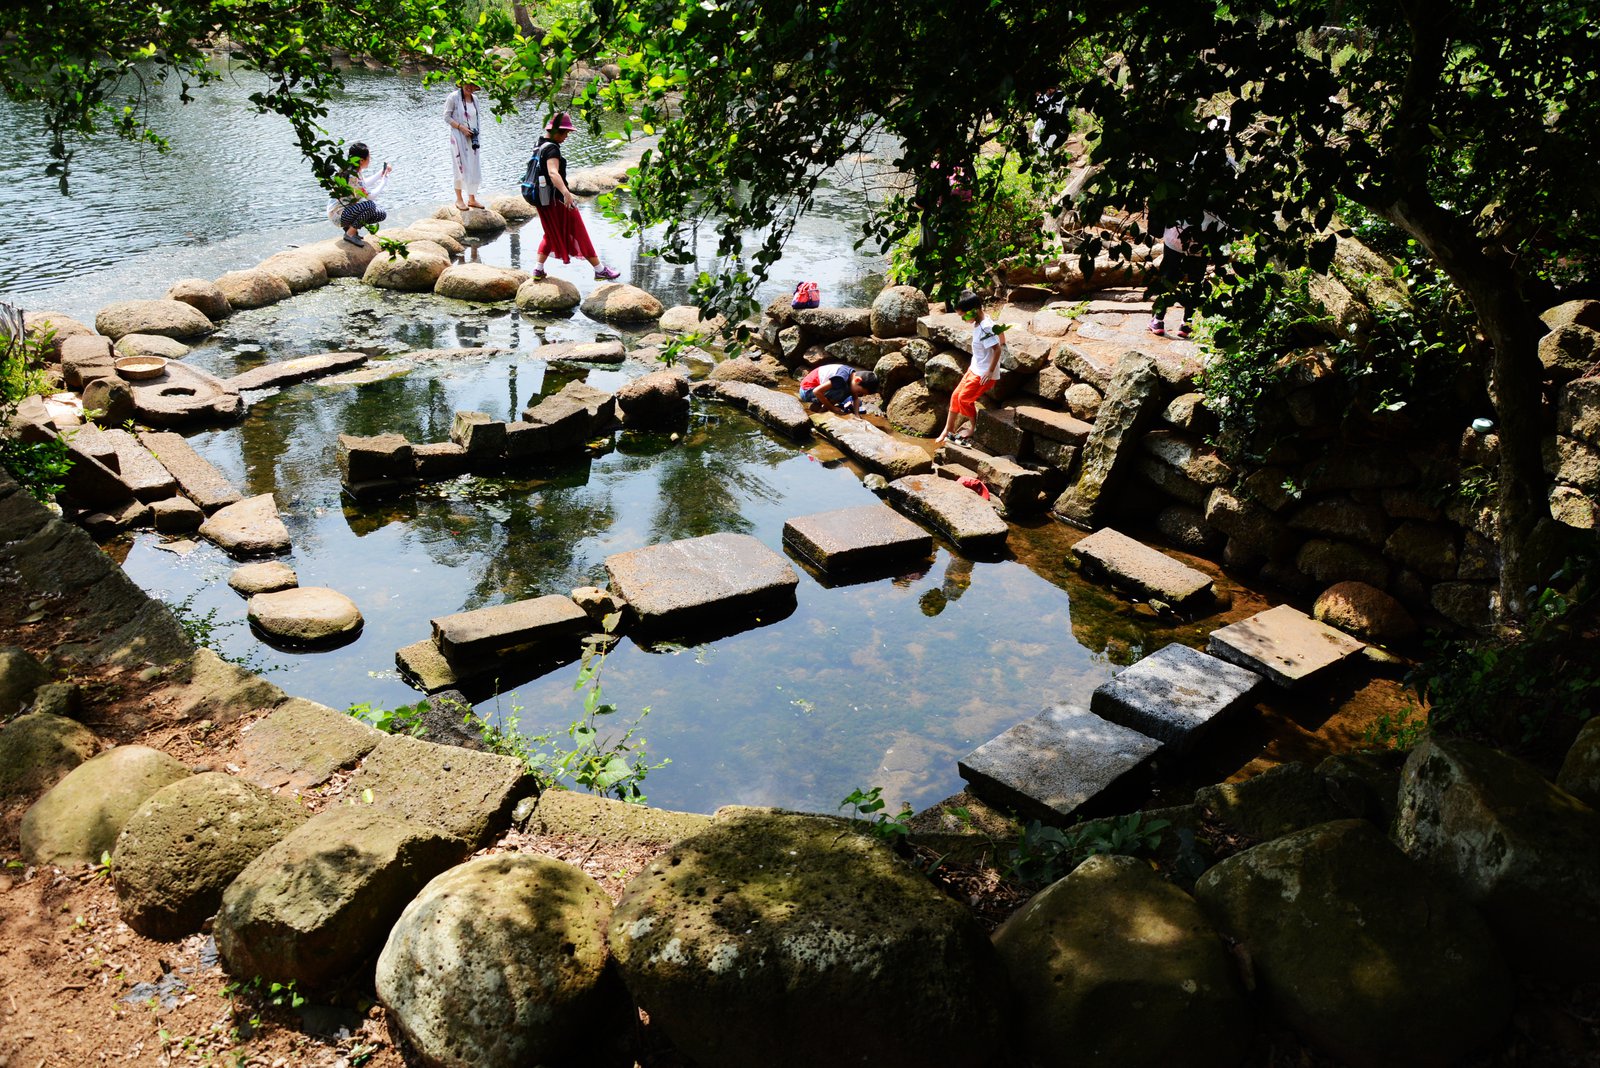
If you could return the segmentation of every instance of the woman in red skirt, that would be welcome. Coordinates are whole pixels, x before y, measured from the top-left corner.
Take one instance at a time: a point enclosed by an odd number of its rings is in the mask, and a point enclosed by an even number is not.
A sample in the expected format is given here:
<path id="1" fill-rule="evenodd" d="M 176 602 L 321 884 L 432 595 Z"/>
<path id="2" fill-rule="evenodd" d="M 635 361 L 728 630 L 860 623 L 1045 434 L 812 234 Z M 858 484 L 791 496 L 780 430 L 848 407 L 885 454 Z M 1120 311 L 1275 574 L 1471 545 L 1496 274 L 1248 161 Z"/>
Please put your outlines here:
<path id="1" fill-rule="evenodd" d="M 587 260 L 593 268 L 595 280 L 612 280 L 619 277 L 619 272 L 603 264 L 595 250 L 573 196 L 566 183 L 566 162 L 561 152 L 561 146 L 575 127 L 569 116 L 562 111 L 552 118 L 536 147 L 536 155 L 540 157 L 554 191 L 550 205 L 536 205 L 543 229 L 543 236 L 538 248 L 534 278 L 546 278 L 545 262 L 552 253 L 566 264 L 575 255 Z"/>

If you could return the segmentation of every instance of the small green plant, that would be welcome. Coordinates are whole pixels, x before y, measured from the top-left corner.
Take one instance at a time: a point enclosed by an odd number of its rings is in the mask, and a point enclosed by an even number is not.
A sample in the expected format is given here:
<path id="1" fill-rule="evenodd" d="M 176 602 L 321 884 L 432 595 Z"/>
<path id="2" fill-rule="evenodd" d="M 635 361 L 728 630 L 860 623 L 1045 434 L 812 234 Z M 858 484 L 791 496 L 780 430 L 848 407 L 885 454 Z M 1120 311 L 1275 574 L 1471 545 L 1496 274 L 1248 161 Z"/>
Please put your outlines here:
<path id="1" fill-rule="evenodd" d="M 1148 818 L 1142 813 L 1135 813 L 1082 823 L 1067 829 L 1055 828 L 1033 820 L 1024 827 L 1010 856 L 1007 871 L 1010 877 L 1026 883 L 1051 883 L 1064 876 L 1091 856 L 1103 854 L 1135 856 L 1151 852 L 1159 846 L 1162 833 L 1171 822 L 1160 818 Z"/>
<path id="2" fill-rule="evenodd" d="M 913 810 L 905 804 L 896 815 L 890 816 L 883 811 L 887 805 L 882 796 L 882 787 L 874 786 L 867 790 L 856 789 L 840 803 L 839 809 L 849 807 L 854 811 L 849 820 L 857 829 L 870 836 L 892 844 L 905 838 L 909 833 L 909 821 Z"/>
<path id="3" fill-rule="evenodd" d="M 1381 713 L 1363 732 L 1363 743 L 1368 749 L 1410 751 L 1422 740 L 1428 729 L 1428 718 L 1414 706 L 1409 704 L 1392 713 L 1388 712 Z"/>
<path id="4" fill-rule="evenodd" d="M 423 716 L 429 706 L 426 700 L 408 705 L 401 705 L 393 709 L 386 709 L 364 702 L 351 705 L 346 710 L 348 715 L 384 733 L 409 735 L 416 738 L 424 734 Z"/>
<path id="5" fill-rule="evenodd" d="M 93 872 L 95 879 L 109 879 L 113 873 L 113 860 L 110 851 L 103 851 L 98 862 L 94 867 Z"/>
<path id="6" fill-rule="evenodd" d="M 379 236 L 377 240 L 380 251 L 387 254 L 390 261 L 397 258 L 404 259 L 409 259 L 409 244 L 406 240 Z M 377 226 L 368 228 L 373 232 L 377 232 Z"/>
<path id="7" fill-rule="evenodd" d="M 227 652 L 222 645 L 220 633 L 227 628 L 241 625 L 239 620 L 218 621 L 219 609 L 213 608 L 201 614 L 194 609 L 194 601 L 200 595 L 197 591 L 177 602 L 165 602 L 181 628 L 195 646 L 209 649 L 223 660 L 259 674 L 274 670 L 273 666 L 262 664 L 254 653 L 241 657 Z"/>
<path id="8" fill-rule="evenodd" d="M 37 500 L 48 503 L 62 490 L 71 465 L 67 442 L 58 436 L 33 441 L 11 431 L 12 420 L 22 402 L 30 397 L 49 394 L 54 388 L 45 370 L 56 331 L 48 326 L 31 334 L 27 332 L 21 310 L 0 301 L 0 465 Z"/>

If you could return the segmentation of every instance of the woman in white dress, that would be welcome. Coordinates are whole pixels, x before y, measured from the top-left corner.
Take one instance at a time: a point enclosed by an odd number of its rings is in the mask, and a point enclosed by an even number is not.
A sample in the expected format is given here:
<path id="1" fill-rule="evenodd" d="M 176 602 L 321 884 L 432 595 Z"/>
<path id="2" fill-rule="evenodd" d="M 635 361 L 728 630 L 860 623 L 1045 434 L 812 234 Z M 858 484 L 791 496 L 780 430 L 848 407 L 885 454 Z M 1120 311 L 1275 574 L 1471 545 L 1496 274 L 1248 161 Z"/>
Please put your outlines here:
<path id="1" fill-rule="evenodd" d="M 460 209 L 483 207 L 477 198 L 481 177 L 479 149 L 479 108 L 475 96 L 476 86 L 470 82 L 463 82 L 449 95 L 445 110 L 445 119 L 452 131 L 451 135 L 456 205 Z"/>

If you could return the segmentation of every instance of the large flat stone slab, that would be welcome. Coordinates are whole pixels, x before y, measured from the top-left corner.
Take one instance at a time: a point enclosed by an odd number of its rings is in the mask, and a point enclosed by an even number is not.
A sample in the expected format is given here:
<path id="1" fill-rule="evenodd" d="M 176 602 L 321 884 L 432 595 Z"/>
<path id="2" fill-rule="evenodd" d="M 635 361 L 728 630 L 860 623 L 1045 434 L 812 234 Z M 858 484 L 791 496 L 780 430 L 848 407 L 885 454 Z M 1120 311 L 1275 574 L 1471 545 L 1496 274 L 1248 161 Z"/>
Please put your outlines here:
<path id="1" fill-rule="evenodd" d="M 324 783 L 338 771 L 353 767 L 382 741 L 385 735 L 347 714 L 302 698 L 290 698 L 262 720 L 241 729 L 240 745 L 241 777 L 262 787 L 298 790 Z"/>
<path id="2" fill-rule="evenodd" d="M 226 380 L 224 384 L 239 392 L 281 387 L 355 368 L 365 363 L 368 358 L 367 354 L 358 352 L 329 352 L 261 365 Z"/>
<path id="3" fill-rule="evenodd" d="M 933 552 L 932 538 L 924 530 L 884 504 L 873 503 L 860 506 L 812 514 L 785 521 L 784 544 L 824 572 L 834 574 L 880 570 L 906 562 L 924 560 Z"/>
<path id="4" fill-rule="evenodd" d="M 1044 480 L 1040 473 L 1022 466 L 1012 457 L 992 454 L 973 447 L 961 445 L 947 440 L 940 447 L 935 459 L 940 465 L 955 464 L 971 469 L 983 481 L 1009 514 L 1022 514 L 1039 511 L 1043 506 Z"/>
<path id="5" fill-rule="evenodd" d="M 1194 745 L 1196 740 L 1215 725 L 1250 707 L 1250 697 L 1264 680 L 1260 675 L 1175 642 L 1138 662 L 1095 690 L 1091 700 L 1091 710 L 1106 720 L 1137 731 L 1161 742 L 1165 751 L 1182 753 Z"/>
<path id="6" fill-rule="evenodd" d="M 150 502 L 170 498 L 178 493 L 178 484 L 174 477 L 133 434 L 121 429 L 102 431 L 101 435 L 114 449 L 121 479 L 140 501 Z"/>
<path id="7" fill-rule="evenodd" d="M 448 661 L 498 654 L 548 643 L 569 643 L 591 629 L 588 617 L 567 595 L 549 595 L 440 617 L 430 620 L 435 642 Z"/>
<path id="8" fill-rule="evenodd" d="M 742 408 L 760 422 L 792 438 L 803 439 L 811 435 L 811 421 L 801 402 L 794 396 L 752 383 L 729 381 L 716 382 L 712 396 Z"/>
<path id="9" fill-rule="evenodd" d="M 1258 673 L 1280 686 L 1293 687 L 1362 650 L 1363 643 L 1310 617 L 1289 605 L 1280 605 L 1211 633 L 1208 644 L 1208 653 Z"/>
<path id="10" fill-rule="evenodd" d="M 763 613 L 793 610 L 798 576 L 791 564 L 751 535 L 718 533 L 611 555 L 605 562 L 612 590 L 627 601 L 642 627 L 648 630 L 676 630 L 715 624 L 723 628 L 748 618 L 753 625 Z"/>
<path id="11" fill-rule="evenodd" d="M 1210 605 L 1214 599 L 1212 579 L 1203 573 L 1107 526 L 1074 544 L 1072 551 L 1087 572 L 1104 575 L 1111 584 L 1130 591 L 1147 600 L 1159 601 L 1178 611 Z"/>
<path id="12" fill-rule="evenodd" d="M 524 764 L 515 758 L 433 743 L 403 735 L 389 735 L 368 754 L 346 788 L 346 796 L 364 798 L 370 789 L 373 809 L 431 826 L 478 846 L 509 823 L 510 813 L 517 800 L 533 791 L 532 778 Z"/>
<path id="13" fill-rule="evenodd" d="M 517 458 L 582 450 L 592 438 L 610 431 L 617 421 L 614 395 L 577 380 L 569 383 L 556 393 L 525 409 L 522 420 L 507 425 L 505 449 L 508 457 Z"/>
<path id="14" fill-rule="evenodd" d="M 929 472 L 932 468 L 932 459 L 922 447 L 900 440 L 859 417 L 838 415 L 830 412 L 813 413 L 809 418 L 815 431 L 870 470 L 892 479 Z"/>
<path id="15" fill-rule="evenodd" d="M 1018 426 L 1025 431 L 1059 442 L 1081 447 L 1095 426 L 1064 412 L 1037 406 L 1020 406 L 1015 409 L 1015 419 Z"/>
<path id="16" fill-rule="evenodd" d="M 1055 821 L 1070 816 L 1143 766 L 1161 744 L 1137 731 L 1107 721 L 1087 710 L 1063 705 L 1049 708 L 987 742 L 959 762 L 958 771 L 977 795 L 992 803 Z"/>
<path id="17" fill-rule="evenodd" d="M 224 507 L 211 514 L 198 532 L 236 558 L 243 559 L 287 552 L 291 546 L 288 530 L 279 515 L 272 494 L 262 494 Z"/>
<path id="18" fill-rule="evenodd" d="M 997 552 L 1004 546 L 1008 531 L 1007 524 L 996 512 L 992 504 L 970 489 L 932 474 L 920 474 L 893 480 L 884 491 L 885 495 L 897 508 L 934 528 L 965 551 Z"/>
<path id="19" fill-rule="evenodd" d="M 242 500 L 242 495 L 217 468 L 197 454 L 180 434 L 173 432 L 144 432 L 138 435 L 139 442 L 171 473 L 183 495 L 192 500 L 209 514 L 219 509 Z"/>

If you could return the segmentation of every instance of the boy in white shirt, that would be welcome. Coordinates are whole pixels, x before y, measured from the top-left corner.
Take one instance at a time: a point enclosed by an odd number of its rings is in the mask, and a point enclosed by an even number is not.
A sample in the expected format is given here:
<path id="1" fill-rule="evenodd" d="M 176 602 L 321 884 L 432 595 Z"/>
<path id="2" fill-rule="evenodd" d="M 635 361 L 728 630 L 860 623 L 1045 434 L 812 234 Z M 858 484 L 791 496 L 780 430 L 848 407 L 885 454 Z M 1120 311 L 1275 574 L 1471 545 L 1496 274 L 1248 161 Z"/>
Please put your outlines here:
<path id="1" fill-rule="evenodd" d="M 944 428 L 935 440 L 937 445 L 948 439 L 964 444 L 971 440 L 971 428 L 963 435 L 951 436 L 962 419 L 975 424 L 976 401 L 994 385 L 1000 373 L 1001 354 L 1004 343 L 1002 333 L 984 312 L 981 297 L 969 290 L 963 292 L 956 303 L 956 308 L 964 318 L 974 323 L 971 345 L 972 358 L 969 366 L 951 397 L 948 417 Z"/>

